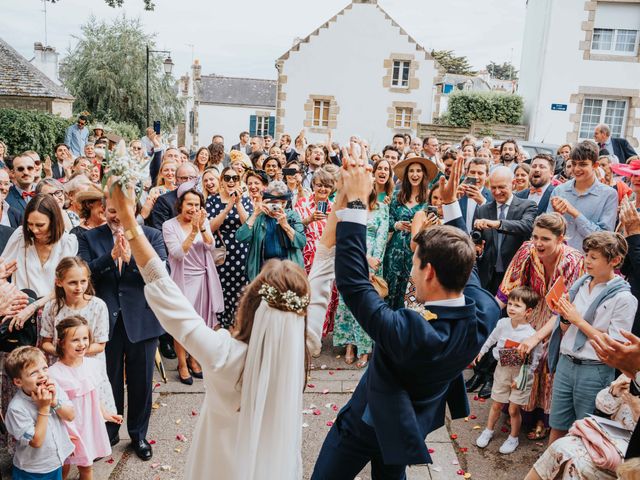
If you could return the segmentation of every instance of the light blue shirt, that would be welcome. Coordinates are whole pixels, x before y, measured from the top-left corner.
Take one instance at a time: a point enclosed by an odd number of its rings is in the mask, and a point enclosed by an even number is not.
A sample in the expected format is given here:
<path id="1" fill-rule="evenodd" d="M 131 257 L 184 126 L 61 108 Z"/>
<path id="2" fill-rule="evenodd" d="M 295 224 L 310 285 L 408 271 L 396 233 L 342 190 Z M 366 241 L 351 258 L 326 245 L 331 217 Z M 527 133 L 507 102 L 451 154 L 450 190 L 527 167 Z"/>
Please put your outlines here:
<path id="1" fill-rule="evenodd" d="M 586 192 L 579 194 L 575 188 L 575 178 L 556 187 L 550 197 L 560 197 L 565 199 L 581 213 L 576 219 L 568 214 L 564 215 L 568 225 L 566 237 L 568 245 L 581 251 L 584 238 L 595 231 L 614 231 L 617 216 L 618 198 L 616 189 L 595 180 L 593 184 Z M 547 212 L 555 212 L 550 200 Z"/>
<path id="2" fill-rule="evenodd" d="M 81 129 L 78 127 L 77 122 L 67 128 L 65 136 L 65 143 L 69 148 L 74 156 L 75 157 L 79 156 L 84 155 L 84 148 L 88 140 L 89 132 L 86 126 Z"/>

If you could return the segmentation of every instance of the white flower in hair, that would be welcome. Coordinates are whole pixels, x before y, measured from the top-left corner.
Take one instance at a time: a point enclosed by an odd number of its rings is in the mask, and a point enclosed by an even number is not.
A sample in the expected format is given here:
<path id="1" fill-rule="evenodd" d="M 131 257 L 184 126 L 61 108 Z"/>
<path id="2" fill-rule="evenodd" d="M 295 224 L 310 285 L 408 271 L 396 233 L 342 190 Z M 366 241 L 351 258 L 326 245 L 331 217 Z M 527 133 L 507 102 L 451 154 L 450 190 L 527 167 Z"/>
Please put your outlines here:
<path id="1" fill-rule="evenodd" d="M 291 290 L 287 290 L 286 292 L 281 292 L 275 287 L 265 283 L 260 288 L 258 294 L 272 307 L 281 310 L 290 311 L 302 315 L 304 314 L 306 308 L 309 304 L 309 295 L 300 296 Z"/>
<path id="2" fill-rule="evenodd" d="M 142 192 L 142 183 L 146 176 L 146 171 L 149 161 L 141 163 L 135 156 L 126 146 L 125 141 L 121 139 L 113 153 L 107 152 L 102 165 L 105 173 L 103 179 L 103 187 L 107 184 L 108 180 L 113 176 L 116 180 L 111 184 L 110 193 L 116 184 L 120 186 L 125 195 L 129 195 L 129 187 L 133 186 L 136 199 L 139 198 Z"/>

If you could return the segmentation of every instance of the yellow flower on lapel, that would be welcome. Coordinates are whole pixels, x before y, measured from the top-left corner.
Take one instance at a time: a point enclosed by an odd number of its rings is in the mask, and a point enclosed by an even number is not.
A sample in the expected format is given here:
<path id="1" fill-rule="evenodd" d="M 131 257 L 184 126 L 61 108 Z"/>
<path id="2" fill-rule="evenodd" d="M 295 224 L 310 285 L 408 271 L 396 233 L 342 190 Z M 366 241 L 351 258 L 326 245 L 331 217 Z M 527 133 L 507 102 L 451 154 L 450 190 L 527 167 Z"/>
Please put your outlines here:
<path id="1" fill-rule="evenodd" d="M 422 317 L 427 321 L 436 320 L 438 319 L 438 315 L 434 313 L 429 310 L 425 309 L 422 313 Z"/>

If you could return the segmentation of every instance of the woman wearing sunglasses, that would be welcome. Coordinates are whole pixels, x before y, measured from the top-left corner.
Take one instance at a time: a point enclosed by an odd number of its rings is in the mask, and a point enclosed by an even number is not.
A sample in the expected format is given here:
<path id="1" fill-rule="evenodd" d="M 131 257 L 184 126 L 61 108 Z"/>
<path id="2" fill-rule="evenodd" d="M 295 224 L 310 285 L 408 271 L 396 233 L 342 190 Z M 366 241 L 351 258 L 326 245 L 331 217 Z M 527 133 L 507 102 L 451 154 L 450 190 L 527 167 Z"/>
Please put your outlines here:
<path id="1" fill-rule="evenodd" d="M 205 206 L 210 222 L 211 230 L 214 234 L 218 246 L 222 240 L 227 251 L 225 262 L 217 267 L 224 297 L 225 311 L 218 316 L 218 320 L 224 328 L 228 328 L 233 325 L 237 303 L 241 290 L 248 282 L 245 273 L 245 267 L 248 250 L 247 244 L 237 241 L 236 232 L 246 221 L 253 212 L 253 207 L 249 198 L 243 195 L 240 176 L 233 168 L 227 167 L 222 170 L 218 193 L 207 197 Z"/>

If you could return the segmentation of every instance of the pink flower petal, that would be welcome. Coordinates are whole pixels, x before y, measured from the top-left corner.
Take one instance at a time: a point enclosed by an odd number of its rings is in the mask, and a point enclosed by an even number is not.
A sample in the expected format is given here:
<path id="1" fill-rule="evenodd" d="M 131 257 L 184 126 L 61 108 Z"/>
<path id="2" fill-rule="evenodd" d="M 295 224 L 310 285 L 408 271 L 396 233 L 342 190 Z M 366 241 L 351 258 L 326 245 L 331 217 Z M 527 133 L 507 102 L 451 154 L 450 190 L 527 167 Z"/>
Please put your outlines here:
<path id="1" fill-rule="evenodd" d="M 318 409 L 316 409 L 313 411 L 313 415 L 317 416 L 321 415 L 322 412 Z"/>
<path id="2" fill-rule="evenodd" d="M 429 454 L 431 454 L 435 452 L 435 450 L 433 448 L 429 448 L 428 450 Z"/>
<path id="3" fill-rule="evenodd" d="M 306 387 L 311 388 L 315 388 L 315 385 L 310 383 L 306 385 L 308 386 Z"/>
<path id="4" fill-rule="evenodd" d="M 329 427 L 333 426 L 334 422 L 333 421 L 329 421 L 325 423 L 327 424 L 326 425 Z"/>

